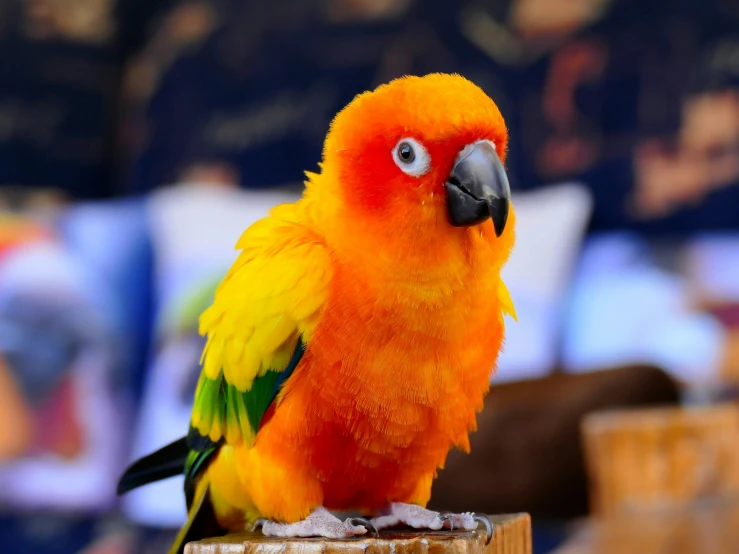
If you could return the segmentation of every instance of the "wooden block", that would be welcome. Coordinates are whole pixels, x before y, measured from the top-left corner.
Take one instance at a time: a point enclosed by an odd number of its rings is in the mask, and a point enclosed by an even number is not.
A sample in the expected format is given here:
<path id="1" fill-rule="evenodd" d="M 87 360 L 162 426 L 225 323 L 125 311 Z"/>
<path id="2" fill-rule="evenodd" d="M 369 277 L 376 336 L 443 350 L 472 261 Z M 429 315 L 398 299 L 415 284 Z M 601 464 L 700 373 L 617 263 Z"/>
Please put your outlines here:
<path id="1" fill-rule="evenodd" d="M 526 514 L 491 516 L 495 532 L 489 545 L 485 546 L 485 532 L 482 528 L 474 531 L 419 531 L 403 529 L 382 531 L 379 538 L 361 538 L 346 540 L 334 540 L 318 538 L 294 539 L 266 538 L 259 533 L 241 533 L 189 543 L 185 549 L 185 554 L 504 554 L 531 554 L 532 548 L 530 517 Z"/>
<path id="2" fill-rule="evenodd" d="M 657 512 L 646 514 L 624 514 L 588 520 L 579 525 L 569 540 L 552 554 L 623 554 L 627 553 L 650 554 L 736 554 L 739 550 L 739 501 L 730 501 L 717 501 L 669 512 Z"/>
<path id="3" fill-rule="evenodd" d="M 719 405 L 711 407 L 656 409 L 597 413 L 586 417 L 582 425 L 587 470 L 590 482 L 591 513 L 602 515 L 672 509 L 691 505 L 697 501 L 739 494 L 739 407 L 732 405 Z"/>

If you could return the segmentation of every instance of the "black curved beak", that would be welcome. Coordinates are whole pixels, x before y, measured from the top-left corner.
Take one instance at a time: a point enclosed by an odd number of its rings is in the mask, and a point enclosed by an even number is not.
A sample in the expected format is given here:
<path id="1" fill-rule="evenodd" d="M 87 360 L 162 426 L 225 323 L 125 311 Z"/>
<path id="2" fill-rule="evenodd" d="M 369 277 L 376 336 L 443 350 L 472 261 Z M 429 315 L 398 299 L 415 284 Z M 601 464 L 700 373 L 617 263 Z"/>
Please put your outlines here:
<path id="1" fill-rule="evenodd" d="M 479 224 L 492 217 L 496 236 L 500 236 L 504 230 L 508 216 L 510 204 L 510 186 L 502 163 L 492 143 L 485 141 L 481 141 L 467 147 L 455 164 L 445 186 L 447 193 L 447 207 L 450 221 L 453 226 L 469 226 Z"/>

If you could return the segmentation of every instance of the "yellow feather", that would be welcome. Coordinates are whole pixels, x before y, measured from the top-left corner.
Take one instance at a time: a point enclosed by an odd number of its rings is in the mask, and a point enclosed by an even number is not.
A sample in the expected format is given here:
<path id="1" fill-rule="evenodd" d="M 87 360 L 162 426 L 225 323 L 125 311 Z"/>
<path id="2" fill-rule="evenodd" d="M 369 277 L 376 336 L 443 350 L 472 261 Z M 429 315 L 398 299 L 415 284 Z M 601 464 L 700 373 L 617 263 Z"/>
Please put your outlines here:
<path id="1" fill-rule="evenodd" d="M 239 440 L 241 436 L 241 432 L 239 426 L 235 425 L 227 425 L 225 434 L 226 440 L 229 444 L 235 444 Z"/>
<path id="2" fill-rule="evenodd" d="M 201 335 L 205 335 L 209 329 L 213 327 L 217 322 L 221 315 L 221 313 L 214 304 L 204 311 L 200 317 L 199 324 L 199 331 Z"/>
<path id="3" fill-rule="evenodd" d="M 264 323 L 259 329 L 255 330 L 252 340 L 255 347 L 258 351 L 267 354 L 271 354 L 293 334 L 295 330 L 295 323 L 293 319 L 283 315 L 276 316 Z"/>
<path id="4" fill-rule="evenodd" d="M 250 390 L 254 380 L 259 373 L 261 365 L 261 357 L 255 349 L 250 341 L 244 348 L 240 363 L 235 365 L 225 364 L 223 369 L 225 378 L 228 383 L 236 387 L 239 391 L 244 392 Z"/>
<path id="5" fill-rule="evenodd" d="M 222 354 L 223 350 L 223 340 L 217 337 L 213 337 L 211 340 L 210 336 L 207 345 L 207 352 L 205 356 L 205 361 L 203 369 L 206 377 L 212 380 L 216 379 L 221 371 L 223 364 L 223 358 Z"/>
<path id="6" fill-rule="evenodd" d="M 243 357 L 244 349 L 244 343 L 239 340 L 230 340 L 227 346 L 226 353 L 226 365 L 233 367 L 237 367 L 241 361 Z"/>
<path id="7" fill-rule="evenodd" d="M 514 304 L 509 291 L 502 279 L 499 280 L 498 294 L 501 304 L 501 308 L 503 313 L 508 315 L 512 317 L 517 323 L 518 321 L 517 316 Z"/>
<path id="8" fill-rule="evenodd" d="M 211 441 L 216 442 L 220 439 L 222 435 L 221 430 L 222 429 L 221 425 L 221 421 L 219 417 L 214 417 L 211 426 L 210 431 L 208 434 Z"/>

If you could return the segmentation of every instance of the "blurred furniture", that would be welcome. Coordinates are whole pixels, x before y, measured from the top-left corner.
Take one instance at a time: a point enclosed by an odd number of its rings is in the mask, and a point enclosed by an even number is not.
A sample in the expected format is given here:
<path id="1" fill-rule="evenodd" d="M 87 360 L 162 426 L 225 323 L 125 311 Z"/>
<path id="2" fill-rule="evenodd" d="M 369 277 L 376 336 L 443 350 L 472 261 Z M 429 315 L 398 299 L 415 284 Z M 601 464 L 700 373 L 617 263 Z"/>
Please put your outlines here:
<path id="1" fill-rule="evenodd" d="M 241 533 L 189 543 L 185 549 L 185 554 L 273 554 L 277 552 L 284 554 L 383 554 L 389 552 L 397 552 L 405 554 L 419 554 L 430 552 L 437 554 L 490 554 L 502 552 L 509 554 L 531 554 L 532 549 L 530 517 L 526 514 L 492 516 L 494 533 L 490 543 L 485 545 L 485 530 L 467 531 L 420 531 L 400 529 L 383 531 L 379 538 L 370 537 L 350 540 L 265 538 L 261 534 Z"/>
<path id="2" fill-rule="evenodd" d="M 698 501 L 739 495 L 739 407 L 731 404 L 706 407 L 642 410 L 599 413 L 586 417 L 583 423 L 586 461 L 590 480 L 590 493 L 592 514 L 608 516 L 621 513 L 668 510 L 692 506 Z"/>
<path id="3" fill-rule="evenodd" d="M 518 317 L 517 321 L 507 319 L 505 346 L 498 360 L 494 383 L 526 380 L 549 375 L 556 366 L 571 278 L 575 268 L 592 208 L 591 196 L 584 186 L 572 183 L 566 183 L 526 192 L 513 191 L 516 217 L 516 244 L 501 274 L 514 300 Z"/>
<path id="4" fill-rule="evenodd" d="M 701 503 L 679 510 L 645 514 L 627 514 L 590 520 L 582 523 L 566 543 L 554 551 L 554 554 L 625 554 L 629 553 L 648 554 L 733 554 L 739 551 L 739 498 L 732 501 L 720 501 L 709 503 Z"/>
<path id="5" fill-rule="evenodd" d="M 494 385 L 486 398 L 484 410 L 478 415 L 478 432 L 470 434 L 471 454 L 453 451 L 448 457 L 446 466 L 434 483 L 431 505 L 435 510 L 474 511 L 485 513 L 528 512 L 534 517 L 563 518 L 586 515 L 588 511 L 587 481 L 580 432 L 581 419 L 587 414 L 604 409 L 676 404 L 680 401 L 677 384 L 660 369 L 648 366 L 632 366 L 578 375 L 558 374 L 534 380 Z"/>

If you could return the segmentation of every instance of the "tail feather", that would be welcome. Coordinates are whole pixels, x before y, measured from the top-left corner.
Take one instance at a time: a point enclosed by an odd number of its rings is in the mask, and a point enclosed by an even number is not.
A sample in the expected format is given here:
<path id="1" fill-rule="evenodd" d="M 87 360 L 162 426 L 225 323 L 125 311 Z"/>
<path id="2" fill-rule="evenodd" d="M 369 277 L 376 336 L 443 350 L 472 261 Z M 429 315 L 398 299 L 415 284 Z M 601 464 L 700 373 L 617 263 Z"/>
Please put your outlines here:
<path id="1" fill-rule="evenodd" d="M 184 437 L 136 461 L 125 471 L 118 483 L 117 494 L 121 495 L 135 488 L 157 481 L 185 473 L 185 494 L 188 507 L 188 519 L 179 532 L 168 554 L 183 554 L 186 544 L 192 541 L 225 534 L 226 530 L 219 525 L 210 499 L 209 484 L 205 470 L 223 442 L 214 443 L 203 437 Z"/>
<path id="2" fill-rule="evenodd" d="M 210 498 L 209 489 L 207 483 L 199 482 L 194 496 L 193 501 L 188 511 L 188 517 L 186 522 L 180 530 L 167 554 L 182 554 L 187 543 L 207 537 L 221 536 L 227 532 L 218 524 Z"/>
<path id="3" fill-rule="evenodd" d="M 131 465 L 120 478 L 117 488 L 117 494 L 121 495 L 131 490 L 150 483 L 183 474 L 189 450 L 186 437 L 181 438 L 167 445 L 157 451 L 138 460 Z"/>

